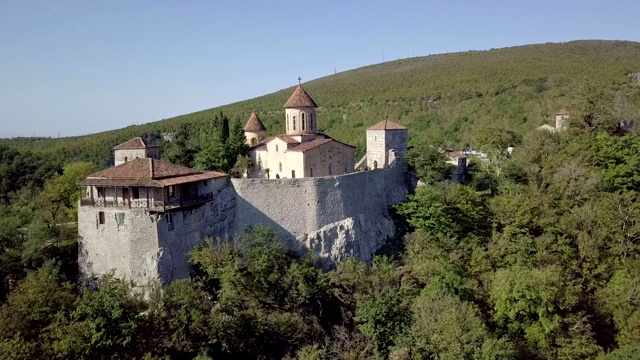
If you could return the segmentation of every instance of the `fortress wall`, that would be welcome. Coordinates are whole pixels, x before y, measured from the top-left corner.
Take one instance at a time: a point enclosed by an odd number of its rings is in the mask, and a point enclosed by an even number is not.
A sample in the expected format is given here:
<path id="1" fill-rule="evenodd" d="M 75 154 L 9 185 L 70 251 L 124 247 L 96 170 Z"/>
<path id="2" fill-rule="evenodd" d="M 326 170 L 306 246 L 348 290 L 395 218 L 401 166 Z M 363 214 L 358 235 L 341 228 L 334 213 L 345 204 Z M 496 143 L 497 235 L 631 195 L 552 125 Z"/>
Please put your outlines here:
<path id="1" fill-rule="evenodd" d="M 289 240 L 293 240 L 307 232 L 317 228 L 316 214 L 317 204 L 315 178 L 299 178 L 289 179 L 230 179 L 237 195 L 236 200 L 236 212 L 234 229 L 238 233 L 244 232 L 250 225 L 266 225 L 271 227 Z"/>
<path id="2" fill-rule="evenodd" d="M 138 283 L 143 283 L 157 279 L 157 272 L 153 265 L 149 266 L 146 259 L 148 254 L 155 254 L 158 246 L 158 241 L 155 218 L 143 209 L 136 209 L 105 207 L 78 206 L 79 255 L 79 266 L 82 276 L 87 279 L 90 275 L 105 275 L 114 270 L 115 276 L 132 280 Z M 125 221 L 124 225 L 119 225 L 116 219 L 117 213 L 125 213 Z M 105 224 L 98 224 L 98 215 L 100 211 L 104 212 Z"/>
<path id="3" fill-rule="evenodd" d="M 176 211 L 158 215 L 158 228 L 159 248 L 157 256 L 157 267 L 160 278 L 165 283 L 175 280 L 189 277 L 190 269 L 188 263 L 189 254 L 194 247 L 200 243 L 204 237 L 216 237 L 227 238 L 233 235 L 233 226 L 236 204 L 234 190 L 230 187 L 226 187 L 219 192 L 212 201 L 199 206 L 181 209 Z M 168 214 L 172 214 L 172 223 L 168 223 Z"/>
<path id="4" fill-rule="evenodd" d="M 387 238 L 394 235 L 395 227 L 389 215 L 388 206 L 403 200 L 409 189 L 405 174 L 406 166 L 395 166 L 386 170 L 381 169 L 330 177 L 270 180 L 266 179 L 231 179 L 237 195 L 236 216 L 234 230 L 241 233 L 251 225 L 269 225 L 290 241 L 297 240 L 289 244 L 298 247 L 302 244 L 327 260 L 328 265 L 348 255 L 355 256 L 367 261 L 371 256 Z"/>

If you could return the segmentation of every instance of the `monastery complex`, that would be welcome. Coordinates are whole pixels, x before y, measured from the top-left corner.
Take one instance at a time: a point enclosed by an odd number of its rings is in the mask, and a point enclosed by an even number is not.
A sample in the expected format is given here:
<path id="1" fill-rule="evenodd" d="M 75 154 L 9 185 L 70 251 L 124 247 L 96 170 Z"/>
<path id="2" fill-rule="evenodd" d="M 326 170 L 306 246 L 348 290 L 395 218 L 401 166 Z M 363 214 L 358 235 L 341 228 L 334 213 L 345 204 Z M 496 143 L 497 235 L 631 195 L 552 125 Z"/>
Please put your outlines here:
<path id="1" fill-rule="evenodd" d="M 265 138 L 266 129 L 256 113 L 252 113 L 244 129 L 253 165 L 244 178 L 232 179 L 228 174 L 212 171 L 201 171 L 160 161 L 160 148 L 139 137 L 114 147 L 115 166 L 89 175 L 81 184 L 85 190 L 78 209 L 79 259 L 81 274 L 86 278 L 112 273 L 141 285 L 155 281 L 167 282 L 190 276 L 188 257 L 190 251 L 206 237 L 229 238 L 253 226 L 266 225 L 277 231 L 288 247 L 296 251 L 312 251 L 327 268 L 349 255 L 365 261 L 389 238 L 395 236 L 396 230 L 387 208 L 403 200 L 413 188 L 415 180 L 407 171 L 404 155 L 407 149 L 407 128 L 386 119 L 367 129 L 367 148 L 365 157 L 354 165 L 354 147 L 317 132 L 317 104 L 302 87 L 298 86 L 284 105 L 283 134 Z M 369 171 L 355 171 L 357 166 Z"/>

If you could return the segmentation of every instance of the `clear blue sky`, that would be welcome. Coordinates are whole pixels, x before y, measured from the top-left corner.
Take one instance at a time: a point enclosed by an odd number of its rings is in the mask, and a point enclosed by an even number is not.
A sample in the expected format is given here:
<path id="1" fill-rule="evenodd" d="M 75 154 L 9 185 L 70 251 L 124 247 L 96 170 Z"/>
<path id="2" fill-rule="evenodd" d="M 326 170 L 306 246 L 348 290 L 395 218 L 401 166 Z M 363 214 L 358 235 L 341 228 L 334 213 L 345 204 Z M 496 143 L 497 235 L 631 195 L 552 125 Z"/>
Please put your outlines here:
<path id="1" fill-rule="evenodd" d="M 440 53 L 496 48 L 537 43 L 592 39 L 640 41 L 640 0 L 471 1 L 299 1 L 114 1 L 26 1 L 0 0 L 0 136 L 31 135 L 56 137 L 86 134 L 154 121 L 263 95 L 296 84 L 298 75 L 305 81 L 379 62 L 402 58 Z"/>

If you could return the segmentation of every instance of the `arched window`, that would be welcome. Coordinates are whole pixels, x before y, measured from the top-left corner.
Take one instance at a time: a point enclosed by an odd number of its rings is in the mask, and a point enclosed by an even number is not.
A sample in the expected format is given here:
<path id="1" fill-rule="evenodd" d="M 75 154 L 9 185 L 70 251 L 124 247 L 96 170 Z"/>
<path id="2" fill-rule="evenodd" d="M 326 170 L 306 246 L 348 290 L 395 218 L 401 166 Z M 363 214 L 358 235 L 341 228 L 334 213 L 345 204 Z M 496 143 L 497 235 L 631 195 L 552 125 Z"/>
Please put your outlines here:
<path id="1" fill-rule="evenodd" d="M 378 167 L 378 162 L 376 161 L 374 161 L 374 169 L 377 169 Z"/>
<path id="2" fill-rule="evenodd" d="M 282 172 L 282 164 L 280 161 L 279 166 L 279 172 Z"/>
<path id="3" fill-rule="evenodd" d="M 252 145 L 256 145 L 257 143 L 257 138 L 253 137 L 252 139 L 251 137 L 251 143 Z"/>
<path id="4" fill-rule="evenodd" d="M 303 113 L 301 113 L 301 130 L 304 131 L 306 127 L 305 120 L 305 114 Z"/>
<path id="5" fill-rule="evenodd" d="M 292 128 L 294 132 L 296 129 L 296 117 L 297 116 L 293 115 L 292 120 Z"/>

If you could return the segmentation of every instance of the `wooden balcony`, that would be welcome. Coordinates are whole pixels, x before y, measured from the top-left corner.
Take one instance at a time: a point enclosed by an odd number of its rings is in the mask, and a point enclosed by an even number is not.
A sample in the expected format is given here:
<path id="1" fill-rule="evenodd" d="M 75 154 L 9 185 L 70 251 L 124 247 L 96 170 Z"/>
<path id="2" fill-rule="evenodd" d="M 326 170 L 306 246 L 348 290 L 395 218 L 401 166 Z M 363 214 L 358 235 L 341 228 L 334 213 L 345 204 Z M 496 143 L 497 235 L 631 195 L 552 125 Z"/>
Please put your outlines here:
<path id="1" fill-rule="evenodd" d="M 100 198 L 96 199 L 86 198 L 80 200 L 80 206 L 110 207 L 119 208 L 144 209 L 161 212 L 163 211 L 205 203 L 213 200 L 213 193 L 209 193 L 187 198 L 171 198 L 167 201 L 148 199 L 130 199 L 114 198 L 106 199 Z"/>

